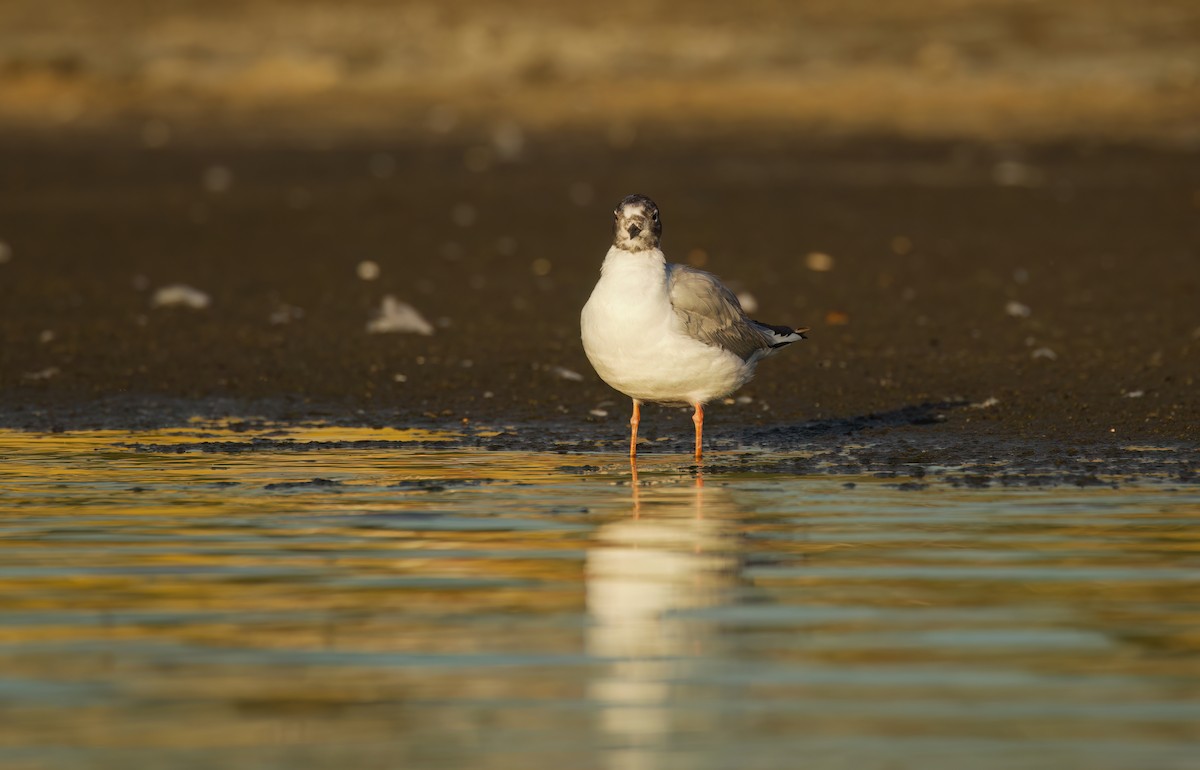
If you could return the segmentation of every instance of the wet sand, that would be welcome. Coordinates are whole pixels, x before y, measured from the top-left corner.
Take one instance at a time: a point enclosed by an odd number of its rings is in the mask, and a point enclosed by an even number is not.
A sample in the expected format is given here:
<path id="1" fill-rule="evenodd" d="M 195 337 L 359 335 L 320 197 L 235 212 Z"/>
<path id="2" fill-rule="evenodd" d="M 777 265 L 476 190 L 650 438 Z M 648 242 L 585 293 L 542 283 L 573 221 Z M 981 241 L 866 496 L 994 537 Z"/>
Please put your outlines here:
<path id="1" fill-rule="evenodd" d="M 1029 456 L 1045 467 L 1070 453 L 1117 458 L 1132 444 L 1169 448 L 1164 457 L 1195 474 L 1200 372 L 1200 152 L 1083 142 L 1035 145 L 877 140 L 805 140 L 781 134 L 688 136 L 666 130 L 613 139 L 597 133 L 523 135 L 518 149 L 470 136 L 420 141 L 345 140 L 324 147 L 261 145 L 225 138 L 148 147 L 133 129 L 51 138 L 7 134 L 0 142 L 0 238 L 10 255 L 0 266 L 0 425 L 37 430 L 178 424 L 193 415 L 389 426 L 466 426 L 476 444 L 508 449 L 582 448 L 620 451 L 628 404 L 593 375 L 578 341 L 578 317 L 608 244 L 611 205 L 632 190 L 650 194 L 663 210 L 667 257 L 702 265 L 755 298 L 762 321 L 812 326 L 811 339 L 764 363 L 739 402 L 710 408 L 707 434 L 713 448 L 788 448 L 877 442 L 882 466 L 907 453 L 925 464 Z M 367 324 L 388 294 L 412 305 L 436 327 L 432 335 L 367 332 Z M 691 420 L 673 408 L 653 408 L 642 422 L 650 452 L 681 451 Z M 151 307 L 154 290 L 172 284 L 193 286 L 211 297 L 207 308 Z M 813 252 L 831 256 L 831 270 L 811 270 Z M 380 266 L 374 281 L 356 274 L 364 259 Z"/>

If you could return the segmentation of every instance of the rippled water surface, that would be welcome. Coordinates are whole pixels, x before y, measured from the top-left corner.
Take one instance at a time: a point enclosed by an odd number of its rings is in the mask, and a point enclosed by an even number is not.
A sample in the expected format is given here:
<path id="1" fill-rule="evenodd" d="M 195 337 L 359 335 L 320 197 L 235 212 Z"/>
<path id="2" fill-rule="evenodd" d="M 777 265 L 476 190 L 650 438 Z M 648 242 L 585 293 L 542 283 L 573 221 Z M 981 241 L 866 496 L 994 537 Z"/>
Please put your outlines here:
<path id="1" fill-rule="evenodd" d="M 1077 489 L 903 489 L 882 479 L 733 472 L 699 475 L 678 456 L 646 456 L 634 485 L 625 459 L 611 455 L 522 454 L 437 447 L 438 435 L 404 431 L 294 430 L 282 437 L 333 444 L 254 443 L 255 435 L 205 429 L 154 434 L 0 434 L 0 754 L 5 768 L 536 768 L 1066 768 L 1196 768 L 1200 762 L 1200 491 L 1163 484 Z M 232 442 L 222 451 L 189 451 L 189 444 L 215 440 Z M 410 442 L 383 447 L 356 440 Z"/>

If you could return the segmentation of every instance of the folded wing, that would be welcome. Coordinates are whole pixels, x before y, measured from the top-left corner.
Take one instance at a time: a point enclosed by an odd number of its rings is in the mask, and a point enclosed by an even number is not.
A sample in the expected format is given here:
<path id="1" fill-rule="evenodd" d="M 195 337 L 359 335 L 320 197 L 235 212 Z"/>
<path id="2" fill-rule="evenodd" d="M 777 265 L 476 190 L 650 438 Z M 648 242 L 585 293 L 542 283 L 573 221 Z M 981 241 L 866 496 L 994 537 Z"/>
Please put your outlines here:
<path id="1" fill-rule="evenodd" d="M 748 318 L 735 295 L 712 274 L 682 265 L 672 264 L 669 268 L 669 294 L 674 311 L 683 331 L 699 341 L 725 349 L 745 360 L 761 357 L 782 346 L 804 338 L 803 330 L 763 324 Z"/>

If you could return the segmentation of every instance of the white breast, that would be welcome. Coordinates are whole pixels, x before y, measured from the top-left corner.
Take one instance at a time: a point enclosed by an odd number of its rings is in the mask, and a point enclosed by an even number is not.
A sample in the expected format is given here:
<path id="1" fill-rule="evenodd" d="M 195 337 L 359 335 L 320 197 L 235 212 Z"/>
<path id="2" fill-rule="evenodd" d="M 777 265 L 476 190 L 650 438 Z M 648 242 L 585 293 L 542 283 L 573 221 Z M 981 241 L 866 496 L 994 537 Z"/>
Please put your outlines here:
<path id="1" fill-rule="evenodd" d="M 682 329 L 670 303 L 665 259 L 661 251 L 627 252 L 613 247 L 606 257 L 600 278 L 581 314 L 581 332 L 585 352 L 600 377 L 613 388 L 637 400 L 687 403 L 704 402 L 733 391 L 752 377 L 753 367 L 731 353 L 688 336 Z"/>

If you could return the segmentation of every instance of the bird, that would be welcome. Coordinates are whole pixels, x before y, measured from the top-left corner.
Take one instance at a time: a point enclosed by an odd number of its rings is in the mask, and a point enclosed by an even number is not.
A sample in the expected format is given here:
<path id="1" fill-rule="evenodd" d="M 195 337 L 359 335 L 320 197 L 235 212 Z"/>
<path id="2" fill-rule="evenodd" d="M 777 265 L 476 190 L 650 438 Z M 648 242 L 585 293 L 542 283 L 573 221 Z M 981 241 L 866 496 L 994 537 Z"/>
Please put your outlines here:
<path id="1" fill-rule="evenodd" d="M 632 399 L 629 454 L 632 462 L 636 457 L 641 405 L 646 402 L 689 405 L 694 408 L 695 462 L 701 463 L 704 404 L 732 393 L 752 379 L 759 361 L 788 345 L 806 338 L 807 328 L 765 324 L 748 317 L 735 294 L 713 274 L 688 266 L 668 262 L 661 248 L 662 223 L 658 206 L 646 195 L 634 194 L 624 197 L 614 210 L 613 241 L 602 264 L 600 277 L 580 314 L 581 340 L 588 360 L 605 383 Z"/>

